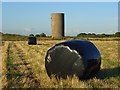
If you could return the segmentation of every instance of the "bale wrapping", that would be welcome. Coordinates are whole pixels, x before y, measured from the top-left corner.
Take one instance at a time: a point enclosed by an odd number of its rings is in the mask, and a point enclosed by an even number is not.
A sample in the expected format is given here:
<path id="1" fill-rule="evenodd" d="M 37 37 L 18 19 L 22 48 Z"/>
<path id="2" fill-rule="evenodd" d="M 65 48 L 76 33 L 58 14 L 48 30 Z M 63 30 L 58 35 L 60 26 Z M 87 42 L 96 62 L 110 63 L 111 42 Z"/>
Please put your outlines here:
<path id="1" fill-rule="evenodd" d="M 69 40 L 71 41 L 67 41 L 60 43 L 59 43 L 54 46 L 47 51 L 45 59 L 45 67 L 48 75 L 50 78 L 52 74 L 53 75 L 57 78 L 67 78 L 67 76 L 71 76 L 75 75 L 79 77 L 79 79 L 88 79 L 96 75 L 96 74 L 100 69 L 101 61 L 101 57 L 100 53 L 96 47 L 92 42 L 85 40 Z"/>
<path id="2" fill-rule="evenodd" d="M 36 37 L 30 36 L 32 37 L 28 37 L 28 44 L 31 45 L 36 45 Z"/>

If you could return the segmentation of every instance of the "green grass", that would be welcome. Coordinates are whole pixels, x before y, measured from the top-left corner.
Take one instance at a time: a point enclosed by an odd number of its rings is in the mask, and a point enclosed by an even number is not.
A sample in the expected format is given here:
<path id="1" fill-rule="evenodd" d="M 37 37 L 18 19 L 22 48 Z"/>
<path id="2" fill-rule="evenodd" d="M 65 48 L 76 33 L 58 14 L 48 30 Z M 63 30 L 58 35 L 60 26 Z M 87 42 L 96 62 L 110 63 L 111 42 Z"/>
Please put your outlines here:
<path id="1" fill-rule="evenodd" d="M 7 70 L 7 79 L 9 80 L 10 79 L 10 75 L 9 75 L 12 71 L 11 70 L 12 66 L 12 62 L 10 56 L 10 48 L 11 44 L 8 45 L 7 54 L 6 66 Z"/>

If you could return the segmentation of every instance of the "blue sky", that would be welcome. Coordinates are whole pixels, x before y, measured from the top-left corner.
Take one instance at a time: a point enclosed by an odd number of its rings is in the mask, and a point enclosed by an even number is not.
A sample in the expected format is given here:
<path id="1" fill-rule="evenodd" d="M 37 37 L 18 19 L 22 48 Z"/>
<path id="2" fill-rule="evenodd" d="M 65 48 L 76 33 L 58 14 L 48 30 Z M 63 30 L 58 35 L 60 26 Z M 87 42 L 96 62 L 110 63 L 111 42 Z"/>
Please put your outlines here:
<path id="1" fill-rule="evenodd" d="M 114 33 L 118 31 L 118 3 L 116 2 L 15 2 L 3 2 L 2 5 L 2 32 L 7 33 L 14 33 L 18 34 L 27 35 L 31 33 L 36 34 L 42 33 L 43 32 L 47 34 L 47 35 L 51 35 L 51 13 L 60 12 L 64 12 L 65 14 L 65 35 L 69 35 L 73 36 L 78 34 L 79 33 L 83 32 L 88 33 Z"/>

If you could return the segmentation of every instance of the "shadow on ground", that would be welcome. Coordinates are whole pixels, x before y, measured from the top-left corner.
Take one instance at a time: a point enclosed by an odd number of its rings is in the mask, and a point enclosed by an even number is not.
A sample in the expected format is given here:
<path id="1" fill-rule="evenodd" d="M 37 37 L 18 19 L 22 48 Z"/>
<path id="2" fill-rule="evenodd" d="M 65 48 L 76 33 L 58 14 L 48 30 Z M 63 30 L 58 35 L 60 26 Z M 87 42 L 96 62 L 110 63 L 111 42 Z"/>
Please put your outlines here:
<path id="1" fill-rule="evenodd" d="M 36 44 L 39 45 L 50 46 L 55 45 L 51 43 L 49 44 L 43 43 L 39 44 L 41 43 Z"/>
<path id="2" fill-rule="evenodd" d="M 115 67 L 117 68 L 111 68 L 105 69 L 101 69 L 98 73 L 96 77 L 96 78 L 101 79 L 109 78 L 114 77 L 120 76 L 120 67 Z"/>
<path id="3" fill-rule="evenodd" d="M 45 44 L 41 43 L 43 44 L 36 44 L 39 45 L 48 45 L 50 44 Z"/>

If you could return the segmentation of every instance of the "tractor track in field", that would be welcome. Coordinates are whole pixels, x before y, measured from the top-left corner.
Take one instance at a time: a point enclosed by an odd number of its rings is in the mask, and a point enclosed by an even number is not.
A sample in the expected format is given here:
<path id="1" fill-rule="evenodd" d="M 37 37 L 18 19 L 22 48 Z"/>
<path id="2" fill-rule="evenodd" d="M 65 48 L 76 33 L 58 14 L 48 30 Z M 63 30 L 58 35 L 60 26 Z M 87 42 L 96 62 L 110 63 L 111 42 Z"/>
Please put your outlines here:
<path id="1" fill-rule="evenodd" d="M 29 62 L 26 60 L 25 55 L 25 54 L 22 49 L 21 49 L 14 43 L 12 43 L 14 50 L 15 50 L 15 54 L 17 55 L 19 59 L 17 63 L 13 63 L 12 67 L 14 72 L 18 72 L 16 73 L 12 73 L 12 75 L 6 75 L 12 77 L 11 79 L 16 82 L 18 83 L 15 83 L 19 85 L 20 83 L 20 86 L 22 82 L 23 87 L 26 83 L 27 85 L 26 86 L 35 88 L 40 87 L 40 80 L 38 80 L 33 71 L 31 67 Z M 27 80 L 23 82 L 16 81 L 18 80 L 14 77 L 18 77 L 22 79 L 23 79 Z M 12 79 L 13 77 L 14 79 L 15 80 Z M 12 85 L 13 84 L 9 85 L 12 86 Z M 21 72 L 22 70 L 22 74 Z M 10 72 L 9 74 L 11 74 Z M 16 60 L 17 62 L 17 59 Z"/>

